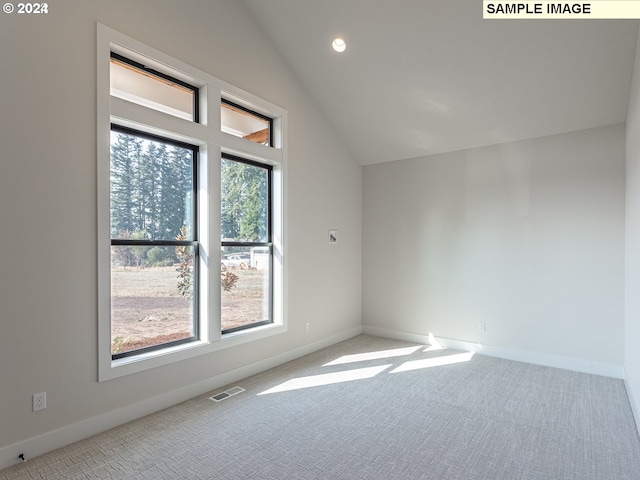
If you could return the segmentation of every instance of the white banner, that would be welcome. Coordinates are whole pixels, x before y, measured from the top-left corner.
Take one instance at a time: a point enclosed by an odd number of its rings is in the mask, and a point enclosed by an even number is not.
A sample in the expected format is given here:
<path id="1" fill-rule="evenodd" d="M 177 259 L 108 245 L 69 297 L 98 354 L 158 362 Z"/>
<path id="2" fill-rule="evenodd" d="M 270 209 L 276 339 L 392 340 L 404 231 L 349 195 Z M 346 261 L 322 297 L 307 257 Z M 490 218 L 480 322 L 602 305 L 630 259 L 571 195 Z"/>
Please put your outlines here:
<path id="1" fill-rule="evenodd" d="M 562 1 L 499 1 L 483 0 L 483 19 L 640 19 L 640 0 L 599 0 L 578 2 Z"/>

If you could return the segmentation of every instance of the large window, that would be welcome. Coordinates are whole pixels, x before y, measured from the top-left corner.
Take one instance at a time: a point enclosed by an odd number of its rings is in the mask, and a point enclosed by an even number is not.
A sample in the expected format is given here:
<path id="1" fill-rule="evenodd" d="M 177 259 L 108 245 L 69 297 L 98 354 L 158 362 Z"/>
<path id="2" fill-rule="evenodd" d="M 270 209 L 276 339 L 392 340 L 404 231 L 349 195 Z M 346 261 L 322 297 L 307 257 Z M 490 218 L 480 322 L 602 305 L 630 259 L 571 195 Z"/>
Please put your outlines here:
<path id="1" fill-rule="evenodd" d="M 195 186 L 197 147 L 114 125 L 111 130 L 110 195 L 111 263 L 111 350 L 113 359 L 197 339 L 198 335 L 197 308 L 198 276 L 198 253 Z"/>
<path id="2" fill-rule="evenodd" d="M 103 381 L 286 332 L 284 301 L 284 266 L 283 215 L 286 111 L 272 104 L 107 27 L 98 24 L 97 53 L 98 317 L 99 380 Z"/>
<path id="3" fill-rule="evenodd" d="M 272 274 L 271 189 L 271 167 L 238 157 L 224 154 L 221 161 L 221 234 L 222 238 L 221 273 L 221 323 L 222 333 L 229 333 L 272 322 Z"/>

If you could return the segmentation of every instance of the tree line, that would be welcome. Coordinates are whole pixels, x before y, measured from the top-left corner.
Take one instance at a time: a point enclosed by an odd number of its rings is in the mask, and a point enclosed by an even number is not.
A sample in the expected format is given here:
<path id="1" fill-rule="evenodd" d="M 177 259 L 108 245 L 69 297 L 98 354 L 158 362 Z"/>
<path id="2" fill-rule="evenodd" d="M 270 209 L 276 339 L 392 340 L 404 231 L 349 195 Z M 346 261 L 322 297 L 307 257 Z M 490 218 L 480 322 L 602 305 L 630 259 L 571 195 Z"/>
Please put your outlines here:
<path id="1" fill-rule="evenodd" d="M 195 163 L 193 151 L 183 147 L 139 137 L 125 132 L 113 131 L 111 139 L 111 206 L 111 238 L 125 240 L 161 240 L 192 239 L 194 215 L 193 206 Z M 221 165 L 221 235 L 223 239 L 251 241 L 267 241 L 267 223 L 268 171 L 264 168 L 229 159 L 223 158 Z M 131 245 L 112 247 L 114 263 L 121 266 L 171 265 L 179 260 L 175 247 L 140 245 Z"/>

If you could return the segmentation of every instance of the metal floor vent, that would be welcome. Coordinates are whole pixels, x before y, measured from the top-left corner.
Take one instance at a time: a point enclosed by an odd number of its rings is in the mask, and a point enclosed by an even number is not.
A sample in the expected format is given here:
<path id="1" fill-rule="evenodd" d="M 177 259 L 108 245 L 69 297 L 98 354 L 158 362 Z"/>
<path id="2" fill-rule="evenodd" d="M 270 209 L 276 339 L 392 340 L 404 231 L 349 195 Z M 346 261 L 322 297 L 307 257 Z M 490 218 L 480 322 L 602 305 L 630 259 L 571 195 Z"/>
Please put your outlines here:
<path id="1" fill-rule="evenodd" d="M 219 402 L 227 398 L 238 394 L 244 391 L 245 391 L 245 389 L 238 386 L 236 386 L 227 390 L 214 395 L 208 398 L 216 402 Z"/>

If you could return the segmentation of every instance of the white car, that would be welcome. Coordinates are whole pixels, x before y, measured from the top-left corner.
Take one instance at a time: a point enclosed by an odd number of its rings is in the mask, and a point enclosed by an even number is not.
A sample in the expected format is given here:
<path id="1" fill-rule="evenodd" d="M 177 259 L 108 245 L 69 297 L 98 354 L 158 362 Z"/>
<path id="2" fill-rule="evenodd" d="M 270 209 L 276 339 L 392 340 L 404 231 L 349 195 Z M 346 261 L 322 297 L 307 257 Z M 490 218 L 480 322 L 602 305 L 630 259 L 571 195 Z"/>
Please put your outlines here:
<path id="1" fill-rule="evenodd" d="M 244 254 L 230 254 L 222 257 L 221 264 L 225 267 L 239 267 L 243 266 L 248 267 L 250 263 L 250 255 Z"/>

